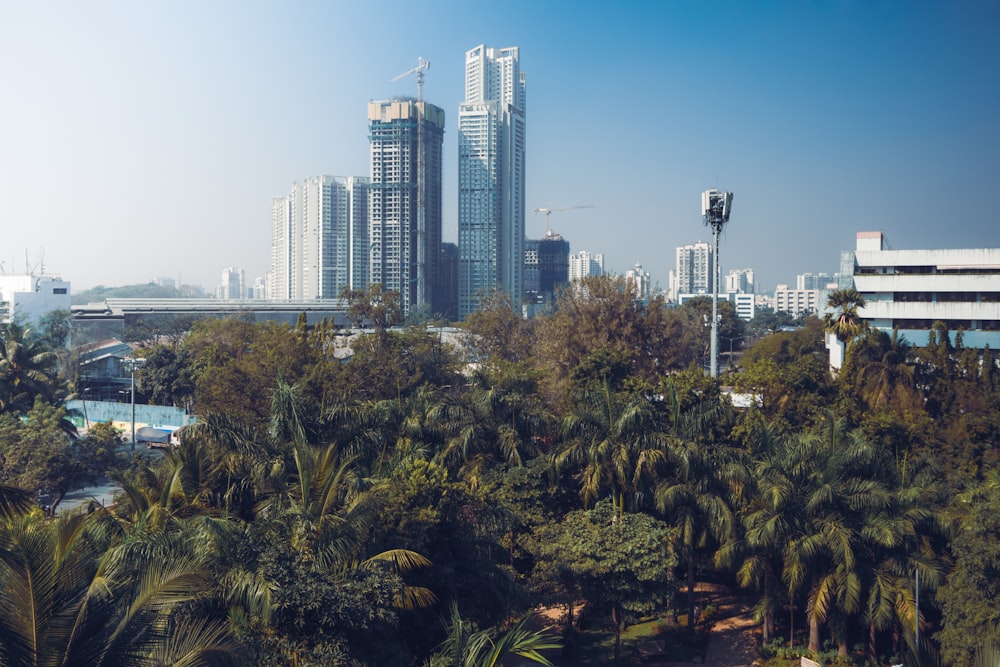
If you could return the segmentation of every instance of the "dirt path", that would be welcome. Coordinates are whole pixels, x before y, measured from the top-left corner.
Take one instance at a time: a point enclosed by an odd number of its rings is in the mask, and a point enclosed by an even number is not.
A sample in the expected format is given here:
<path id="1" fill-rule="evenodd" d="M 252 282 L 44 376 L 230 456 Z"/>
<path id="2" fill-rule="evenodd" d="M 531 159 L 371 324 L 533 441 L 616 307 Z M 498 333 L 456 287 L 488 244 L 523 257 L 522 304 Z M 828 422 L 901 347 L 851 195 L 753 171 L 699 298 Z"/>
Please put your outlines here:
<path id="1" fill-rule="evenodd" d="M 708 667 L 748 667 L 757 659 L 756 642 L 750 602 L 745 596 L 730 593 L 724 586 L 700 583 L 695 586 L 702 606 L 715 605 L 718 609 L 718 620 L 713 624 L 704 663 Z M 690 667 L 691 663 L 657 662 L 648 664 L 654 667 Z"/>

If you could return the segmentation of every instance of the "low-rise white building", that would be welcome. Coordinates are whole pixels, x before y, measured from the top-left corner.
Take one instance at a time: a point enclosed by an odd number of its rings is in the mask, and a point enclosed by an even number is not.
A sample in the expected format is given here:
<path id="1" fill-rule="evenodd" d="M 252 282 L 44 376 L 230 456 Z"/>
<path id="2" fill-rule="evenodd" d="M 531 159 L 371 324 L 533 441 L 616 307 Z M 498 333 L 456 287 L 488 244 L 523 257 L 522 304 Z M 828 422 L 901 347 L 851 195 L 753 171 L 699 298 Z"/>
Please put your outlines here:
<path id="1" fill-rule="evenodd" d="M 984 348 L 987 344 L 993 349 L 1000 349 L 1000 248 L 892 250 L 882 232 L 858 232 L 855 250 L 842 252 L 840 288 L 856 288 L 867 301 L 858 314 L 873 327 L 888 331 L 898 329 L 912 345 L 923 346 L 927 344 L 930 330 L 936 321 L 942 321 L 952 333 L 962 329 L 964 347 Z"/>
<path id="2" fill-rule="evenodd" d="M 37 323 L 43 316 L 52 311 L 70 309 L 70 283 L 54 276 L 23 274 L 1 274 L 0 279 L 0 321 L 7 323 L 15 321 L 25 324 Z"/>
<path id="3" fill-rule="evenodd" d="M 737 317 L 745 321 L 750 321 L 755 317 L 756 299 L 755 294 L 729 292 L 727 293 L 720 293 L 717 298 L 721 301 L 730 301 L 734 306 Z M 711 298 L 711 295 L 699 294 L 679 294 L 677 298 L 677 305 L 681 306 L 688 301 L 695 298 Z"/>

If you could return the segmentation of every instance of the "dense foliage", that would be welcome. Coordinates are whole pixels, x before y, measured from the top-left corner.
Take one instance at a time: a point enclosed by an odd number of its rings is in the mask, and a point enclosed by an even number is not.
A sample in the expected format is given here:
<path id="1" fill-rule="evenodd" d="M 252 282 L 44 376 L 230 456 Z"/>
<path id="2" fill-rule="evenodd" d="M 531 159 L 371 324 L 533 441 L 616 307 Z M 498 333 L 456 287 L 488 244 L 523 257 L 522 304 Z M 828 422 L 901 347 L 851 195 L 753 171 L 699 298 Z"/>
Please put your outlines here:
<path id="1" fill-rule="evenodd" d="M 217 319 L 193 323 L 185 336 L 149 339 L 138 352 L 148 360 L 137 378 L 144 394 L 195 410 L 200 420 L 162 460 L 121 465 L 103 458 L 117 437 L 98 428 L 81 441 L 65 432 L 58 402 L 66 394 L 44 338 L 6 331 L 0 396 L 0 664 L 102 664 L 495 665 L 507 654 L 544 662 L 559 642 L 571 653 L 579 622 L 614 633 L 645 617 L 697 619 L 696 579 L 712 575 L 753 592 L 764 645 L 781 640 L 815 652 L 827 645 L 858 662 L 914 661 L 913 628 L 919 622 L 924 653 L 940 651 L 949 665 L 974 665 L 981 640 L 997 634 L 998 507 L 996 442 L 1000 433 L 1000 376 L 992 352 L 964 349 L 960 333 L 936 327 L 925 345 L 866 328 L 855 319 L 859 294 L 835 294 L 835 316 L 772 333 L 777 320 L 757 323 L 761 338 L 718 383 L 704 376 L 710 305 L 698 300 L 677 308 L 635 301 L 625 281 L 603 277 L 561 294 L 553 312 L 529 321 L 518 318 L 501 294 L 490 295 L 469 323 L 461 348 L 420 327 L 394 329 L 394 301 L 380 290 L 351 294 L 355 324 L 373 325 L 373 333 L 341 332 L 325 321 L 313 328 Z M 114 507 L 55 520 L 29 507 L 22 489 L 54 493 L 116 465 L 122 493 Z M 526 618 L 534 606 L 566 611 L 562 642 Z M 822 341 L 827 330 L 847 345 L 845 366 L 832 374 Z M 721 329 L 739 352 L 747 328 L 723 307 Z M 721 384 L 753 396 L 752 408 L 734 409 Z M 918 609 L 913 573 L 921 573 Z"/>

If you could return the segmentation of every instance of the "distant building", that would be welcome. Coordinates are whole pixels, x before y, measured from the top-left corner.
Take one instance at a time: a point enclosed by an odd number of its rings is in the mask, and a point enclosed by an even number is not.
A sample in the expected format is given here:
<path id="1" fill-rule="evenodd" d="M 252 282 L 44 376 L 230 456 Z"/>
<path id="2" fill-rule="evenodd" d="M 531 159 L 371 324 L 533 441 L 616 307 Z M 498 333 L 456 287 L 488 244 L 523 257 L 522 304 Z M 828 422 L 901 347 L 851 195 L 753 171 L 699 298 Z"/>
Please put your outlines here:
<path id="1" fill-rule="evenodd" d="M 728 292 L 753 294 L 755 290 L 754 273 L 753 269 L 733 269 L 726 274 L 725 281 L 725 291 Z"/>
<path id="2" fill-rule="evenodd" d="M 676 248 L 676 265 L 673 288 L 675 301 L 680 294 L 711 294 L 713 287 L 713 252 L 710 244 L 705 242 L 700 242 Z"/>
<path id="3" fill-rule="evenodd" d="M 836 281 L 835 276 L 827 273 L 819 273 L 815 274 L 809 273 L 801 274 L 796 277 L 796 289 L 801 290 L 823 290 L 828 289 L 830 284 Z"/>
<path id="4" fill-rule="evenodd" d="M 746 293 L 741 293 L 730 292 L 726 293 L 720 293 L 717 298 L 721 301 L 728 301 L 732 303 L 734 307 L 736 316 L 745 321 L 749 321 L 753 319 L 756 311 L 757 299 L 754 294 Z M 695 298 L 710 298 L 711 295 L 697 294 L 679 294 L 676 301 L 677 305 L 681 305 Z"/>
<path id="5" fill-rule="evenodd" d="M 452 322 L 458 319 L 458 276 L 459 254 L 457 245 L 453 243 L 443 242 L 441 246 L 440 275 L 440 290 L 441 304 L 439 314 Z"/>
<path id="6" fill-rule="evenodd" d="M 773 308 L 775 312 L 785 312 L 794 317 L 798 317 L 804 314 L 817 313 L 820 305 L 821 289 L 791 289 L 785 284 L 779 284 L 775 290 L 773 298 Z"/>
<path id="7" fill-rule="evenodd" d="M 445 122 L 444 110 L 431 104 L 410 99 L 397 99 L 389 101 L 375 101 L 368 104 L 371 182 L 369 202 L 369 284 L 380 283 L 384 289 L 398 292 L 404 316 L 416 308 L 429 312 L 441 312 L 441 296 L 438 282 L 442 239 L 442 151 Z"/>
<path id="8" fill-rule="evenodd" d="M 275 300 L 309 300 L 337 298 L 344 287 L 355 286 L 364 281 L 364 271 L 355 271 L 352 275 L 352 259 L 364 263 L 367 257 L 368 217 L 367 213 L 368 179 L 363 177 L 320 176 L 307 178 L 301 183 L 294 183 L 290 195 L 272 198 L 271 268 L 268 273 L 267 298 Z M 357 259 L 351 249 L 364 245 L 365 252 Z"/>
<path id="9" fill-rule="evenodd" d="M 248 298 L 254 300 L 261 301 L 267 299 L 266 277 L 256 277 L 248 292 Z"/>
<path id="10" fill-rule="evenodd" d="M 568 284 L 570 277 L 570 243 L 560 235 L 550 232 L 543 238 L 535 240 L 526 240 L 524 290 L 526 299 L 536 303 L 552 303 L 559 287 Z"/>
<path id="11" fill-rule="evenodd" d="M 599 253 L 591 253 L 587 251 L 579 251 L 581 252 L 571 254 L 569 258 L 569 277 L 570 281 L 579 280 L 588 276 L 599 276 L 604 275 L 604 255 Z"/>
<path id="12" fill-rule="evenodd" d="M 521 304 L 524 280 L 526 76 L 520 69 L 519 47 L 493 48 L 480 45 L 465 53 L 465 97 L 458 110 L 458 179 L 459 315 L 463 319 L 477 308 L 482 295 L 496 288 L 507 292 L 512 304 Z"/>
<path id="13" fill-rule="evenodd" d="M 984 348 L 987 344 L 993 349 L 1000 349 L 1000 248 L 892 250 L 882 232 L 858 232 L 855 251 L 844 251 L 841 256 L 840 288 L 856 288 L 867 301 L 858 314 L 873 327 L 887 331 L 898 329 L 910 344 L 926 346 L 934 322 L 942 321 L 953 335 L 961 328 L 965 347 Z"/>
<path id="14" fill-rule="evenodd" d="M 221 299 L 246 299 L 248 292 L 244 270 L 237 267 L 228 267 L 222 271 L 220 284 L 216 287 L 216 298 Z"/>
<path id="15" fill-rule="evenodd" d="M 633 268 L 626 271 L 625 276 L 626 281 L 632 284 L 635 290 L 636 298 L 642 301 L 648 301 L 651 296 L 652 292 L 651 276 L 650 272 L 643 269 L 641 264 L 636 264 Z"/>
<path id="16" fill-rule="evenodd" d="M 23 274 L 0 274 L 0 322 L 7 323 L 14 321 L 28 325 L 35 324 L 45 315 L 53 311 L 70 309 L 70 283 L 54 276 Z"/>

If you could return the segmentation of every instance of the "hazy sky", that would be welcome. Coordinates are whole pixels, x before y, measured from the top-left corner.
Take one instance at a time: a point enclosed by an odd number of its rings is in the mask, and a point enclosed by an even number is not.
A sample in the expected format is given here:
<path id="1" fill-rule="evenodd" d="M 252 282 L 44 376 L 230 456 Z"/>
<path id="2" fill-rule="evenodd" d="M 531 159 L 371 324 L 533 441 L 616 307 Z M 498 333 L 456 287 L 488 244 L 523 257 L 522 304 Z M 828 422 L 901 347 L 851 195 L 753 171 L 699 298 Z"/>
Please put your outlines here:
<path id="1" fill-rule="evenodd" d="M 595 206 L 551 215 L 552 226 L 578 250 L 606 253 L 606 268 L 620 273 L 640 262 L 664 288 L 677 246 L 711 238 L 700 218 L 700 192 L 713 186 L 735 192 L 733 215 L 722 240 L 722 269 L 754 267 L 760 291 L 794 281 L 796 273 L 837 271 L 840 250 L 853 248 L 855 231 L 883 229 L 895 248 L 998 246 L 997 201 L 1000 152 L 1000 4 L 993 0 L 724 2 L 665 0 L 647 2 L 529 1 L 240 2 L 177 0 L 166 2 L 0 2 L 0 258 L 7 273 L 23 271 L 26 261 L 71 281 L 75 292 L 100 284 L 121 286 L 167 275 L 212 290 L 225 266 L 243 266 L 250 280 L 269 269 L 270 199 L 309 175 L 368 175 L 367 101 L 417 92 L 414 78 L 389 83 L 423 57 L 430 62 L 424 98 L 445 109 L 445 239 L 456 239 L 457 107 L 463 95 L 464 52 L 479 44 L 520 47 L 522 70 L 527 73 L 527 173 L 528 237 L 541 237 L 546 225 L 534 207 Z"/>

